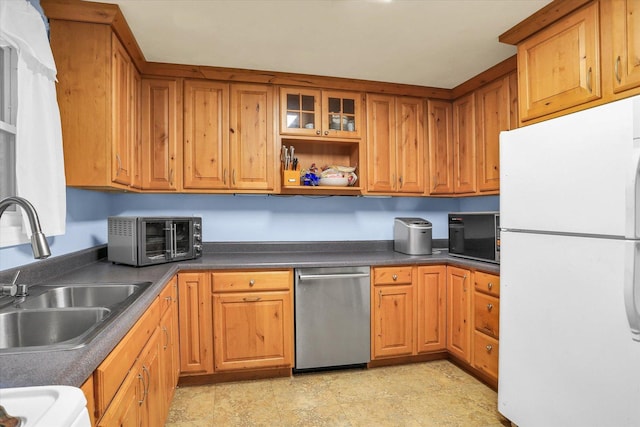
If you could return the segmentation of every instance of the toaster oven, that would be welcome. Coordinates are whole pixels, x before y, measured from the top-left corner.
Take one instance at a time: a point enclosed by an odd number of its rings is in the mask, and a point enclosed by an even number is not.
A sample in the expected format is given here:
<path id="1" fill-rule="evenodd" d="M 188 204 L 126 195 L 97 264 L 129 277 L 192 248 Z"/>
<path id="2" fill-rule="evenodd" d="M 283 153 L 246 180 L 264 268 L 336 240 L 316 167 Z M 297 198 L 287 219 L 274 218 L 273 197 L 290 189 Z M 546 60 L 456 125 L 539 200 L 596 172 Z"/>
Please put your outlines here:
<path id="1" fill-rule="evenodd" d="M 108 218 L 108 260 L 113 262 L 136 266 L 143 266 L 192 259 L 200 257 L 202 253 L 202 221 L 200 217 L 131 217 L 113 216 Z"/>

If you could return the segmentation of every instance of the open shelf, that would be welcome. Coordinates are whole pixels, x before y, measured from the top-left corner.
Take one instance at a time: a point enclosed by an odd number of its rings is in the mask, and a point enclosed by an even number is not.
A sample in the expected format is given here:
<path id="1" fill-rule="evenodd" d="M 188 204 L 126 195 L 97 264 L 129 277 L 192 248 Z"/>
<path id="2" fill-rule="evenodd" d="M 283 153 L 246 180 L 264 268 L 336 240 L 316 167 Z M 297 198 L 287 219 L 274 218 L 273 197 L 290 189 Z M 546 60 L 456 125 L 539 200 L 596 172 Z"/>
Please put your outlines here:
<path id="1" fill-rule="evenodd" d="M 282 186 L 280 194 L 303 195 L 362 195 L 362 188 L 359 186 L 349 186 L 345 187 L 331 186 Z"/>

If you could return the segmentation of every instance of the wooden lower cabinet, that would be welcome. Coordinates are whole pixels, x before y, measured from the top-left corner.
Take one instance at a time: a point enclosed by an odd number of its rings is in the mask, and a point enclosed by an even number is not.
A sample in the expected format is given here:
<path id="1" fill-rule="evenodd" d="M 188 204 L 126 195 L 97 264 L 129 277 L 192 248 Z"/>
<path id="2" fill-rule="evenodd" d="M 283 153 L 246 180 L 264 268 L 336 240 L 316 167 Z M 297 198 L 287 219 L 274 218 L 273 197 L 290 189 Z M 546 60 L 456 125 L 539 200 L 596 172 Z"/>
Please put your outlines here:
<path id="1" fill-rule="evenodd" d="M 127 377 L 115 399 L 114 399 L 110 408 L 100 420 L 97 427 L 140 427 L 140 397 L 139 384 L 141 380 L 136 372 L 131 372 Z"/>
<path id="2" fill-rule="evenodd" d="M 389 357 L 407 356 L 445 350 L 446 346 L 445 322 L 446 284 L 446 266 L 399 266 L 397 267 L 381 267 L 373 269 L 372 304 L 372 360 Z"/>
<path id="3" fill-rule="evenodd" d="M 411 355 L 413 351 L 413 332 L 414 328 L 413 307 L 413 284 L 407 285 L 388 285 L 375 287 L 373 294 L 374 304 L 372 311 L 374 316 L 373 329 L 374 333 L 373 340 L 374 345 L 372 359 L 389 356 Z"/>
<path id="4" fill-rule="evenodd" d="M 472 277 L 472 272 L 470 270 L 449 266 L 447 268 L 447 350 L 459 359 L 468 363 L 470 362 L 471 344 L 471 322 L 470 311 L 471 307 Z"/>
<path id="5" fill-rule="evenodd" d="M 214 325 L 214 358 L 216 371 L 293 366 L 293 313 L 292 296 L 290 291 L 273 291 L 271 292 L 256 292 L 213 295 Z"/>
<path id="6" fill-rule="evenodd" d="M 500 280 L 499 276 L 481 272 L 475 272 L 473 278 L 474 285 L 473 298 L 473 335 L 472 366 L 486 375 L 496 384 L 498 379 L 499 335 L 500 291 Z"/>
<path id="7" fill-rule="evenodd" d="M 292 294 L 293 270 L 268 270 L 267 271 L 207 271 L 179 273 L 179 329 L 181 376 L 189 376 L 231 371 L 272 368 L 291 368 L 293 364 L 293 299 Z"/>
<path id="8" fill-rule="evenodd" d="M 422 266 L 417 268 L 416 299 L 417 338 L 416 345 L 416 353 L 446 350 L 446 303 L 447 299 L 446 288 L 446 266 Z"/>
<path id="9" fill-rule="evenodd" d="M 177 313 L 177 276 L 170 283 L 160 297 L 161 306 L 165 307 L 160 320 L 160 356 L 161 386 L 163 391 L 165 412 L 167 414 L 174 395 L 175 389 L 178 382 L 179 370 L 178 320 Z"/>
<path id="10" fill-rule="evenodd" d="M 213 373 L 213 344 L 212 321 L 209 275 L 205 272 L 187 272 L 178 274 L 179 295 L 178 299 L 179 313 L 179 337 L 180 359 L 180 375 L 188 375 L 209 374 Z"/>
<path id="11" fill-rule="evenodd" d="M 95 405 L 94 382 L 93 375 L 91 375 L 82 385 L 80 388 L 82 391 L 87 401 L 86 405 L 90 420 L 92 426 L 95 426 Z"/>

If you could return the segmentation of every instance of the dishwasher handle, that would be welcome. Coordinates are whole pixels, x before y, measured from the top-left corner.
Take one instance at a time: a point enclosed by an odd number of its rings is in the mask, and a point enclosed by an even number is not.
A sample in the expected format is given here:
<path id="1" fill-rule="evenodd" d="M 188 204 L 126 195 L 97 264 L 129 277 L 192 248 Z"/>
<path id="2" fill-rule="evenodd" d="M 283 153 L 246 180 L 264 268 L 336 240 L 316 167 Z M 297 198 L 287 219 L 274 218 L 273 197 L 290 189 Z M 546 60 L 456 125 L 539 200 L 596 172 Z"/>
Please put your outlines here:
<path id="1" fill-rule="evenodd" d="M 334 274 L 302 274 L 297 277 L 302 280 L 311 280 L 332 279 L 358 278 L 366 278 L 370 277 L 370 273 L 338 273 Z"/>

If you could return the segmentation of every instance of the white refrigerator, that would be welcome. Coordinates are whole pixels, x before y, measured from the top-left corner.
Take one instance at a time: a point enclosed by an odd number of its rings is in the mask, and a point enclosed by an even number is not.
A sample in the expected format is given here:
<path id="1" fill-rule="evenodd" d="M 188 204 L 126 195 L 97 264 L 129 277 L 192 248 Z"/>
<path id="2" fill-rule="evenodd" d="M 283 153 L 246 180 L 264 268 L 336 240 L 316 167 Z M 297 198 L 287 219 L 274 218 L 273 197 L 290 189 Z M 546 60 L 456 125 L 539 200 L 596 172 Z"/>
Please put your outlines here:
<path id="1" fill-rule="evenodd" d="M 609 427 L 640 426 L 640 100 L 638 96 L 500 134 L 501 172 L 501 297 L 498 410 L 519 427 L 588 426 Z"/>

